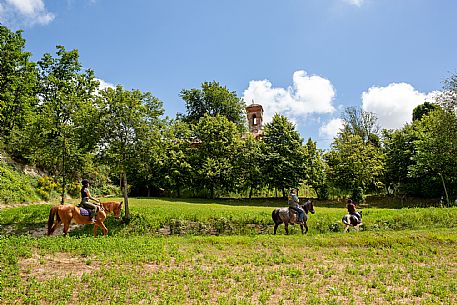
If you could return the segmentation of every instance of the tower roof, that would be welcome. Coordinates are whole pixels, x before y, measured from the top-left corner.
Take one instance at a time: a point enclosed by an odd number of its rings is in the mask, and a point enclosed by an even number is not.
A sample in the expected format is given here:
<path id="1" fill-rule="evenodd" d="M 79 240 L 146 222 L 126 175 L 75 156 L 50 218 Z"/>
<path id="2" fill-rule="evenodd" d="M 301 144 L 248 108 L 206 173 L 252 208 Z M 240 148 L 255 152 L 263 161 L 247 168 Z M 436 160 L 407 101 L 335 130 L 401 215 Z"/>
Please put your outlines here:
<path id="1" fill-rule="evenodd" d="M 246 107 L 246 111 L 250 112 L 254 112 L 261 111 L 263 112 L 263 108 L 262 105 L 258 104 L 253 104 L 255 103 L 251 104 Z"/>

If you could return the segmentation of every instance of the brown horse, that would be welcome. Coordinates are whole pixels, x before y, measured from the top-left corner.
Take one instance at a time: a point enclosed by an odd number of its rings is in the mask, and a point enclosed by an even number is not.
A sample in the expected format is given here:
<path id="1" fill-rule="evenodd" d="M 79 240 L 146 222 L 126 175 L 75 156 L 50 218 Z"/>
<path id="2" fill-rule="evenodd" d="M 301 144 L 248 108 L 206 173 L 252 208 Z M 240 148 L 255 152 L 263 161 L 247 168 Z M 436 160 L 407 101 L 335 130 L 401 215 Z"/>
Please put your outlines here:
<path id="1" fill-rule="evenodd" d="M 115 218 L 116 219 L 120 219 L 122 206 L 123 202 L 117 202 L 111 201 L 109 202 L 101 202 L 101 204 L 106 213 L 113 213 Z"/>
<path id="2" fill-rule="evenodd" d="M 106 214 L 103 208 L 100 208 L 95 218 L 95 222 L 91 222 L 91 216 L 82 216 L 80 212 L 80 208 L 70 204 L 63 205 L 55 206 L 51 208 L 48 220 L 48 236 L 51 235 L 63 222 L 64 228 L 64 236 L 68 233 L 69 228 L 72 221 L 78 224 L 94 224 L 94 237 L 96 237 L 96 232 L 98 227 L 100 226 L 104 233 L 105 237 L 109 231 L 103 223 L 106 218 Z"/>
<path id="3" fill-rule="evenodd" d="M 280 224 L 284 223 L 286 234 L 289 234 L 288 227 L 289 224 L 299 224 L 298 220 L 298 216 L 297 212 L 292 209 L 286 208 L 279 208 L 275 209 L 272 213 L 272 218 L 275 224 L 274 229 L 274 234 L 276 234 L 277 229 Z M 306 234 L 308 231 L 307 221 L 308 217 L 308 212 L 315 213 L 313 205 L 311 201 L 307 201 L 306 203 L 299 206 L 305 211 L 304 220 L 303 224 L 300 223 L 302 234 Z M 304 232 L 304 228 L 307 230 Z"/>

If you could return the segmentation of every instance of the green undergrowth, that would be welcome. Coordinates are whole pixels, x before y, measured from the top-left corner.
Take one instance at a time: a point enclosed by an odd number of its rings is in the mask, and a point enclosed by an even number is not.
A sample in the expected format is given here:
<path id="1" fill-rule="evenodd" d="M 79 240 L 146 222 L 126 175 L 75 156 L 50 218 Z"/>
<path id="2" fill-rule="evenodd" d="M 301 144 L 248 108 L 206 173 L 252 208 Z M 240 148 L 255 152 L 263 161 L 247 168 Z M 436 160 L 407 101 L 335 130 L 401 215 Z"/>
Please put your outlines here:
<path id="1" fill-rule="evenodd" d="M 40 199 L 40 198 L 36 192 L 34 187 L 37 183 L 35 178 L 29 176 L 22 173 L 18 171 L 12 166 L 0 160 L 0 204 L 8 204 L 22 202 L 32 201 L 36 201 Z"/>
<path id="2" fill-rule="evenodd" d="M 111 236 L 121 236 L 148 235 L 152 236 L 163 235 L 242 235 L 272 234 L 274 224 L 270 215 L 275 207 L 261 207 L 219 204 L 208 201 L 204 203 L 184 202 L 174 202 L 158 199 L 130 199 L 130 220 L 128 224 L 116 220 L 109 215 L 105 223 Z M 457 228 L 457 207 L 452 208 L 416 208 L 388 209 L 368 208 L 363 210 L 363 224 L 359 229 L 363 231 L 391 231 L 442 228 Z M 0 234 L 29 234 L 31 230 L 46 228 L 50 205 L 40 204 L 0 210 Z M 315 206 L 316 213 L 308 215 L 309 235 L 323 234 L 335 232 L 342 232 L 344 228 L 340 218 L 347 212 L 341 208 L 331 208 Z M 69 235 L 76 236 L 92 235 L 92 226 L 86 226 L 71 231 Z M 289 226 L 290 234 L 301 234 L 300 226 Z M 279 225 L 278 234 L 285 234 L 284 225 Z"/>

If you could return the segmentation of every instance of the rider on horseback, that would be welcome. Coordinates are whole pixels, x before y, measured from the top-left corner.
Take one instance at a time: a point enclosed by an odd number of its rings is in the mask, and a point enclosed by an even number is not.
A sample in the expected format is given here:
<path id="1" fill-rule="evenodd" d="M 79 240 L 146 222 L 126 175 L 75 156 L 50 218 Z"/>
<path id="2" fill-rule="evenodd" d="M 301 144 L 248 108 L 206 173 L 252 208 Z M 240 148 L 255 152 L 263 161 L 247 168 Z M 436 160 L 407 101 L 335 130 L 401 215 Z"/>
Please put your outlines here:
<path id="1" fill-rule="evenodd" d="M 362 218 L 360 214 L 356 210 L 356 206 L 354 202 L 350 199 L 348 199 L 347 204 L 347 209 L 350 215 L 352 215 L 356 217 L 359 223 L 361 223 L 361 218 Z"/>
<path id="2" fill-rule="evenodd" d="M 99 208 L 99 206 L 93 203 L 89 203 L 89 199 L 95 201 L 100 204 L 100 200 L 92 197 L 88 189 L 89 183 L 87 179 L 83 179 L 82 182 L 81 197 L 81 201 L 80 205 L 88 210 L 92 218 L 92 222 L 95 222 L 95 216 L 97 215 Z"/>
<path id="3" fill-rule="evenodd" d="M 304 220 L 304 210 L 300 207 L 299 203 L 299 199 L 297 195 L 297 189 L 293 188 L 292 188 L 288 197 L 289 210 L 290 209 L 295 210 L 298 214 L 298 222 L 301 224 L 303 224 Z"/>

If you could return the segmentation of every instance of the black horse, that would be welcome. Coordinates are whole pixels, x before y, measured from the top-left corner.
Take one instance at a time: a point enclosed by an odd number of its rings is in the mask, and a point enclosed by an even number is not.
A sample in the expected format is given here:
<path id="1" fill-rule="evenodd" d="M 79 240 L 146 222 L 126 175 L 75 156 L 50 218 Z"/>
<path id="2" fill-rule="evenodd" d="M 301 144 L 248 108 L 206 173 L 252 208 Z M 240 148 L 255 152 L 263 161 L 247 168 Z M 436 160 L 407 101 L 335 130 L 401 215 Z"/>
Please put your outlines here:
<path id="1" fill-rule="evenodd" d="M 274 234 L 276 234 L 277 229 L 280 224 L 284 223 L 285 227 L 286 234 L 289 234 L 288 227 L 289 224 L 300 224 L 302 234 L 307 234 L 308 230 L 307 222 L 308 216 L 307 217 L 308 212 L 315 213 L 313 205 L 311 201 L 307 201 L 304 205 L 300 205 L 305 212 L 303 224 L 298 221 L 298 213 L 294 210 L 287 207 L 275 209 L 272 213 L 272 218 L 275 224 L 274 229 Z M 306 228 L 306 231 L 303 229 Z"/>

